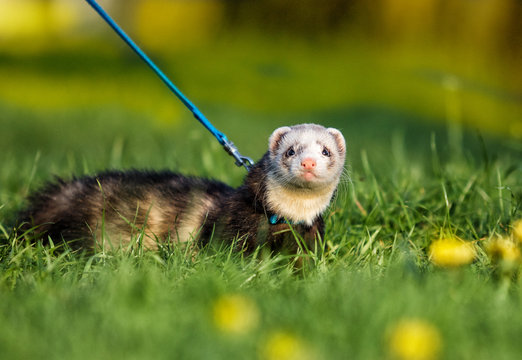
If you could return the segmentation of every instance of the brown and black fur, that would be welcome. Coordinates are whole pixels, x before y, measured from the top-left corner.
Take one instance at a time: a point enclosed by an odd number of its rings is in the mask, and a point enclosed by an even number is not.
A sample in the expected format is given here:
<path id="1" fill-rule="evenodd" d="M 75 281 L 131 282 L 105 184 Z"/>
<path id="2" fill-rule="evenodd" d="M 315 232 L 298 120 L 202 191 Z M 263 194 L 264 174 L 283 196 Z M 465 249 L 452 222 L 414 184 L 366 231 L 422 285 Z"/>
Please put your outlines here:
<path id="1" fill-rule="evenodd" d="M 190 193 L 197 189 L 211 198 L 213 203 L 199 232 L 194 234 L 194 239 L 198 238 L 203 245 L 213 237 L 230 241 L 238 237 L 237 246 L 248 251 L 253 250 L 256 246 L 267 244 L 271 250 L 280 250 L 284 245 L 292 247 L 293 240 L 289 239 L 289 225 L 285 223 L 271 225 L 268 220 L 272 213 L 264 205 L 266 156 L 255 165 L 247 176 L 243 185 L 236 189 L 218 181 L 185 176 L 168 171 L 157 172 L 149 171 L 113 171 L 101 173 L 95 176 L 78 178 L 66 182 L 60 179 L 50 184 L 29 198 L 30 207 L 21 214 L 20 221 L 23 231 L 36 226 L 34 234 L 45 241 L 49 236 L 54 242 L 65 241 L 74 249 L 95 249 L 95 235 L 97 229 L 90 226 L 90 219 L 103 216 L 103 224 L 98 222 L 98 228 L 108 223 L 117 223 L 120 231 L 130 237 L 139 235 L 149 222 L 151 188 L 154 197 L 162 207 L 167 220 L 162 226 L 162 231 L 154 234 L 145 241 L 151 247 L 168 239 L 176 241 L 176 224 L 183 221 L 184 211 L 190 204 Z M 312 226 L 298 224 L 294 226 L 295 231 L 311 242 L 318 233 L 322 237 L 324 233 L 324 225 L 320 216 Z"/>
<path id="2" fill-rule="evenodd" d="M 289 250 L 297 250 L 297 244 L 288 224 L 284 222 L 272 225 L 268 220 L 274 214 L 266 204 L 266 186 L 267 168 L 269 164 L 268 153 L 254 166 L 245 179 L 244 184 L 220 202 L 221 208 L 208 216 L 207 221 L 203 229 L 202 238 L 207 240 L 214 229 L 213 224 L 219 224 L 218 231 L 223 239 L 230 239 L 239 236 L 238 246 L 251 250 L 260 245 L 265 245 L 275 252 L 285 248 Z M 311 225 L 299 224 L 292 224 L 294 231 L 302 237 L 307 246 L 312 246 L 317 236 L 324 237 L 324 222 L 320 215 Z"/>
<path id="3" fill-rule="evenodd" d="M 47 185 L 29 198 L 29 206 L 19 216 L 19 229 L 32 238 L 41 238 L 44 242 L 50 237 L 54 243 L 65 241 L 74 249 L 93 251 L 100 249 L 116 248 L 138 238 L 144 247 L 153 249 L 165 241 L 179 242 L 194 241 L 203 245 L 212 239 L 230 242 L 237 238 L 236 246 L 249 252 L 262 245 L 273 251 L 284 249 L 297 251 L 297 242 L 289 226 L 303 238 L 308 247 L 312 249 L 316 238 L 324 236 L 324 224 L 321 214 L 308 221 L 294 221 L 293 226 L 283 221 L 273 224 L 268 221 L 275 212 L 267 198 L 269 179 L 277 178 L 275 171 L 286 160 L 276 154 L 290 128 L 277 129 L 271 137 L 269 151 L 253 167 L 245 178 L 243 185 L 236 189 L 218 181 L 186 176 L 168 171 L 111 171 L 67 181 L 59 179 Z M 337 158 L 337 167 L 344 165 L 344 139 L 341 140 L 342 156 Z M 315 189 L 302 189 L 312 193 Z"/>

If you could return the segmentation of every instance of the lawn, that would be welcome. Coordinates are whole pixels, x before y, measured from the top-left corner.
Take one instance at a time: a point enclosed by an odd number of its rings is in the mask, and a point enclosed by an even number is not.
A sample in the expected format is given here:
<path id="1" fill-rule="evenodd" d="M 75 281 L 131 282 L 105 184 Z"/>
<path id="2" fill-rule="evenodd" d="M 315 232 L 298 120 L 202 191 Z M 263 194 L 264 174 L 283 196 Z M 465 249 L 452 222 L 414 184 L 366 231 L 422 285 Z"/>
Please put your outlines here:
<path id="1" fill-rule="evenodd" d="M 302 89 L 304 80 L 286 83 L 287 69 L 268 60 L 255 64 L 257 77 L 238 66 L 257 54 L 236 59 L 230 51 L 216 52 L 216 64 L 195 60 L 188 67 L 202 72 L 193 80 L 182 77 L 208 117 L 237 144 L 241 152 L 258 160 L 263 154 L 269 134 L 277 126 L 313 121 L 342 130 L 348 143 L 347 173 L 325 218 L 328 250 L 325 254 L 298 254 L 311 259 L 309 267 L 298 270 L 292 265 L 294 258 L 280 255 L 244 257 L 223 246 L 205 248 L 194 255 L 174 246 L 158 252 L 134 251 L 85 256 L 18 242 L 11 225 L 26 196 L 56 175 L 67 178 L 110 168 L 168 168 L 190 174 L 215 178 L 239 186 L 245 170 L 236 167 L 211 136 L 179 106 L 143 66 L 119 53 L 88 57 L 86 53 L 69 52 L 40 56 L 28 62 L 7 54 L 1 58 L 1 73 L 12 75 L 0 88 L 0 239 L 0 353 L 3 358 L 111 359 L 154 358 L 203 359 L 518 359 L 522 351 L 522 281 L 520 277 L 520 245 L 514 226 L 522 216 L 522 146 L 520 141 L 445 123 L 444 112 L 433 117 L 404 111 L 387 104 L 341 99 L 335 89 L 327 90 L 314 106 L 300 108 L 295 99 L 286 111 L 266 111 L 281 104 L 259 94 L 258 108 L 252 90 L 242 93 L 243 82 L 259 85 L 264 92 L 272 89 L 261 81 L 279 81 L 285 92 Z M 219 86 L 221 78 L 212 78 L 214 65 L 236 60 L 242 82 Z M 430 246 L 442 239 L 458 239 L 455 252 L 449 243 L 443 255 L 430 254 Z M 302 78 L 314 65 L 306 60 L 298 64 L 291 77 Z M 222 97 L 236 85 L 235 98 L 227 103 Z M 314 94 L 304 88 L 302 103 L 311 103 Z M 207 81 L 199 94 L 196 83 Z M 310 74 L 319 83 L 320 72 Z"/>

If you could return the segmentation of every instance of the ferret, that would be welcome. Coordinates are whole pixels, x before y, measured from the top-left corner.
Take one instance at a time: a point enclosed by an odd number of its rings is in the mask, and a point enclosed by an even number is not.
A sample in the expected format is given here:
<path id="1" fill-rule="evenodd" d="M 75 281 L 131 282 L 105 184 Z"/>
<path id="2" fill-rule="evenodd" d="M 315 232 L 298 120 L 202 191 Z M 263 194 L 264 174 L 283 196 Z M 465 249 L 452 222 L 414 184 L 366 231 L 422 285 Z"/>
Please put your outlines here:
<path id="1" fill-rule="evenodd" d="M 302 124 L 277 128 L 269 138 L 267 152 L 250 170 L 240 187 L 233 188 L 219 181 L 187 176 L 169 171 L 109 171 L 68 181 L 57 179 L 29 197 L 29 204 L 19 217 L 19 227 L 26 236 L 46 242 L 50 237 L 54 243 L 65 240 L 73 250 L 80 249 L 91 251 L 114 249 L 138 240 L 146 249 L 156 249 L 167 242 L 184 243 L 191 241 L 203 245 L 215 238 L 251 253 L 257 246 L 268 246 L 272 252 L 287 248 L 297 252 L 296 233 L 309 247 L 313 246 L 318 237 L 324 237 L 324 224 L 322 216 L 334 195 L 344 169 L 346 149 L 344 137 L 339 130 L 314 124 Z"/>

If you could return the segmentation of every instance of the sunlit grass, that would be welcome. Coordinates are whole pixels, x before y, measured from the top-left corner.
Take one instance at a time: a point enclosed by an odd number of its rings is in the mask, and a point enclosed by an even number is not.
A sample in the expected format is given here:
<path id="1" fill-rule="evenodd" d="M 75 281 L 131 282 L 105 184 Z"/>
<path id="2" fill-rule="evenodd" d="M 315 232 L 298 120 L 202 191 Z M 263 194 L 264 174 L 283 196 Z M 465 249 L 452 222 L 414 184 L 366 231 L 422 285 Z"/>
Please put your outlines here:
<path id="1" fill-rule="evenodd" d="M 355 38 L 333 38 L 309 43 L 299 38 L 287 35 L 271 42 L 265 37 L 247 32 L 243 36 L 225 35 L 201 48 L 182 49 L 152 56 L 180 89 L 205 111 L 208 104 L 245 109 L 264 113 L 268 116 L 279 113 L 303 113 L 357 105 L 388 107 L 411 113 L 430 121 L 447 122 L 517 138 L 522 136 L 519 117 L 521 109 L 519 89 L 515 79 L 504 73 L 501 66 L 493 67 L 483 60 L 464 56 L 457 62 L 449 61 L 428 47 L 423 49 L 408 44 L 389 48 L 376 43 L 364 42 Z M 75 44 L 62 44 L 48 50 L 52 56 L 65 52 L 65 59 L 46 64 L 45 71 L 27 65 L 28 58 L 13 56 L 0 64 L 0 74 L 3 80 L 0 86 L 0 96 L 4 101 L 21 106 L 44 110 L 82 106 L 115 104 L 151 117 L 155 121 L 177 123 L 184 109 L 178 101 L 130 50 L 124 47 L 104 44 L 98 47 L 91 41 Z M 38 65 L 38 57 L 48 59 L 47 54 L 35 55 Z"/>
<path id="2" fill-rule="evenodd" d="M 362 163 L 351 168 L 349 183 L 346 178 L 326 218 L 327 229 L 325 239 L 330 249 L 304 270 L 296 270 L 291 259 L 280 256 L 247 258 L 224 247 L 210 248 L 194 253 L 170 247 L 158 252 L 135 251 L 98 254 L 91 258 L 58 249 L 16 242 L 7 219 L 23 202 L 23 195 L 51 177 L 51 168 L 66 176 L 79 170 L 74 161 L 61 154 L 63 142 L 56 133 L 37 158 L 28 155 L 36 150 L 29 145 L 25 152 L 10 153 L 16 161 L 3 161 L 2 166 L 1 208 L 0 287 L 2 293 L 0 338 L 6 357 L 34 357 L 41 353 L 76 359 L 145 357 L 164 358 L 267 359 L 302 359 L 367 358 L 430 359 L 472 356 L 477 359 L 487 359 L 497 353 L 508 359 L 517 359 L 520 352 L 520 282 L 516 276 L 521 264 L 487 245 L 498 235 L 508 237 L 516 250 L 520 201 L 519 166 L 510 162 L 510 156 L 498 157 L 486 166 L 481 160 L 443 159 L 436 153 L 425 159 L 429 166 L 412 163 L 399 147 L 390 150 L 388 159 L 382 159 L 372 147 L 375 141 L 368 137 Z M 89 173 L 103 167 L 127 165 L 145 166 L 152 161 L 157 168 L 170 162 L 154 158 L 164 152 L 178 156 L 179 147 L 172 141 L 151 149 L 136 140 L 142 137 L 164 142 L 172 136 L 134 120 L 119 130 L 121 138 L 134 138 L 131 134 L 139 129 L 140 136 L 118 150 L 111 137 L 99 137 L 98 141 L 68 150 L 74 158 L 83 153 L 79 168 Z M 452 235 L 476 243 L 473 263 L 447 271 L 439 271 L 432 265 L 434 239 Z M 218 147 L 206 146 L 196 137 L 197 146 L 191 147 L 194 171 L 211 175 L 229 173 L 232 165 Z M 443 252 L 447 263 L 461 262 L 460 239 Z M 95 138 L 98 127 L 84 127 L 81 136 Z M 508 196 L 499 199 L 498 176 L 502 185 L 509 188 Z M 17 135 L 24 124 L 11 123 L 10 127 Z M 65 127 L 68 135 L 74 137 L 74 127 Z M 117 125 L 107 125 L 107 131 L 116 131 Z M 41 130 L 24 130 L 35 136 Z"/>
<path id="3" fill-rule="evenodd" d="M 290 98 L 294 84 L 266 80 L 286 76 L 283 68 L 268 66 L 256 71 L 258 64 L 270 64 L 271 54 L 238 70 L 237 74 L 246 76 L 245 84 L 226 82 L 212 71 L 182 80 L 183 89 L 207 106 L 213 121 L 237 143 L 241 151 L 257 160 L 266 149 L 267 136 L 278 125 L 310 121 L 338 127 L 345 133 L 350 167 L 326 216 L 325 253 L 300 253 L 313 261 L 304 269 L 295 268 L 293 258 L 276 254 L 268 257 L 262 250 L 250 258 L 219 245 L 191 253 L 172 245 L 157 252 L 137 251 L 101 253 L 89 258 L 60 248 L 22 243 L 10 222 L 28 194 L 56 175 L 68 178 L 109 168 L 168 168 L 190 174 L 213 177 L 238 186 L 244 174 L 201 127 L 143 70 L 132 61 L 119 70 L 120 59 L 102 56 L 92 74 L 79 75 L 81 67 L 69 64 L 73 77 L 63 75 L 43 60 L 34 66 L 6 59 L 8 66 L 27 87 L 10 78 L 0 85 L 2 94 L 0 125 L 5 135 L 0 142 L 0 326 L 0 347 L 5 358 L 127 359 L 131 358 L 230 359 L 355 359 L 518 358 L 522 351 L 520 336 L 522 332 L 520 271 L 521 147 L 514 141 L 501 141 L 468 134 L 464 129 L 415 124 L 403 112 L 377 107 L 322 111 L 318 108 L 350 104 L 349 95 L 330 90 L 315 98 L 303 77 L 312 66 L 312 60 L 303 60 L 293 74 L 303 91 L 296 93 L 309 111 L 296 111 L 298 101 Z M 158 108 L 172 101 L 174 122 L 159 122 Z M 216 52 L 216 61 L 235 61 L 237 53 Z M 324 80 L 341 89 L 328 65 Z M 290 99 L 282 115 L 275 110 L 280 99 Z M 199 61 L 188 61 L 181 57 L 194 76 Z M 333 65 L 334 58 L 316 60 L 322 64 Z M 254 107 L 254 94 L 266 94 Z M 438 265 L 452 265 L 452 271 L 440 270 Z M 308 75 L 320 79 L 320 70 Z M 104 90 L 100 84 L 115 81 Z M 249 82 L 255 85 L 240 94 Z M 446 115 L 445 99 L 439 100 Z M 273 105 L 271 117 L 264 111 Z M 201 89 L 196 83 L 208 81 Z"/>

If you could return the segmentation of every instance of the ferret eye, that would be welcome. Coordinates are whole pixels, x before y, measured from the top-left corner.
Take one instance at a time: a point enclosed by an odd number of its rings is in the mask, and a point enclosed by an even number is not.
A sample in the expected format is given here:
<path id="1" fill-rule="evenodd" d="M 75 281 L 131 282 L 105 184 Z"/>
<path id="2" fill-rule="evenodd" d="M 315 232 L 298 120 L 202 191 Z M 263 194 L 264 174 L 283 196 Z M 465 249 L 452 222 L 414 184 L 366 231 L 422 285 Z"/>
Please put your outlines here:
<path id="1" fill-rule="evenodd" d="M 294 155 L 295 155 L 295 151 L 294 151 L 293 147 L 290 147 L 287 151 L 285 155 L 287 156 L 285 157 L 290 157 Z"/>
<path id="2" fill-rule="evenodd" d="M 331 155 L 329 150 L 325 147 L 324 149 L 323 147 L 322 154 L 323 155 L 329 157 L 331 156 L 329 155 Z"/>

